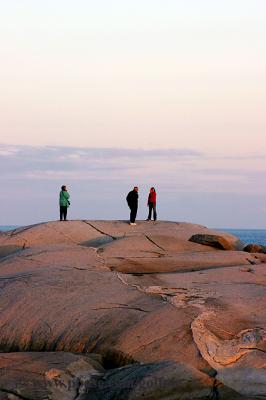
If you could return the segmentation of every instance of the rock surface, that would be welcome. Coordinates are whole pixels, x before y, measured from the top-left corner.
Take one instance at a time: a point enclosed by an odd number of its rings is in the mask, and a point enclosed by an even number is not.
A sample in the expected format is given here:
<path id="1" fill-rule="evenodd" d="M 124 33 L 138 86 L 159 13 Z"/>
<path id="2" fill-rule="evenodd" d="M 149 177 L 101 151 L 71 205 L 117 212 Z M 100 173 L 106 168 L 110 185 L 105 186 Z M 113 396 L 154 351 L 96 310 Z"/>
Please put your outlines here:
<path id="1" fill-rule="evenodd" d="M 88 378 L 91 373 L 91 361 L 98 353 L 102 358 L 93 372 L 100 380 L 101 390 L 84 393 L 80 390 L 78 399 L 179 399 L 211 399 L 218 398 L 247 399 L 266 398 L 265 356 L 266 352 L 265 343 L 266 320 L 265 301 L 266 270 L 264 254 L 249 253 L 232 249 L 224 250 L 189 241 L 195 235 L 218 236 L 237 248 L 238 239 L 228 234 L 218 233 L 198 225 L 171 222 L 139 223 L 133 227 L 122 221 L 73 221 L 69 222 L 48 222 L 0 234 L 0 350 L 7 361 L 12 355 L 14 362 L 20 362 L 16 357 L 32 357 L 32 352 L 42 359 L 47 379 L 66 379 L 73 357 L 80 357 L 77 364 Z M 9 393 L 9 381 L 14 384 L 15 374 L 7 374 L 0 384 L 0 398 L 22 398 L 37 399 L 46 397 L 34 397 L 33 377 L 26 379 L 27 367 L 32 361 L 22 362 L 20 385 L 28 383 L 24 397 L 19 397 L 19 392 Z M 171 384 L 160 381 L 159 394 L 155 397 L 154 387 L 148 389 L 141 386 L 143 378 L 156 375 L 169 377 Z M 49 373 L 57 356 L 65 362 L 59 375 Z M 50 391 L 51 399 L 72 399 L 73 392 L 66 394 Z M 126 382 L 127 392 L 123 392 L 123 387 L 112 382 Z"/>
<path id="2" fill-rule="evenodd" d="M 80 382 L 84 376 L 89 379 L 91 375 L 103 374 L 105 371 L 101 363 L 101 357 L 96 355 L 78 355 L 65 352 L 21 353 L 0 353 L 0 368 L 1 372 L 0 379 L 0 399 L 5 395 L 9 398 L 28 399 L 40 400 L 45 399 L 52 395 L 55 400 L 63 394 L 65 399 L 73 399 L 77 394 Z"/>
<path id="3" fill-rule="evenodd" d="M 129 399 L 133 400 L 152 399 L 159 399 L 166 400 L 179 398 L 183 400 L 198 399 L 211 399 L 214 393 L 219 394 L 221 399 L 243 399 L 236 392 L 227 388 L 215 379 L 184 364 L 178 364 L 172 361 L 164 361 L 146 364 L 134 364 L 106 371 L 103 366 L 101 357 L 95 354 L 81 355 L 64 352 L 40 352 L 29 353 L 0 353 L 0 400 L 24 399 L 41 400 L 47 399 L 64 400 L 102 400 Z"/>
<path id="4" fill-rule="evenodd" d="M 243 248 L 239 240 L 235 240 L 235 238 L 228 235 L 225 238 L 225 235 L 203 234 L 194 234 L 189 240 L 189 241 L 204 245 L 206 245 L 217 248 L 217 249 L 228 250 L 239 250 Z"/>
<path id="5" fill-rule="evenodd" d="M 261 253 L 266 254 L 266 246 L 262 246 L 257 244 L 252 243 L 247 245 L 246 245 L 243 250 L 244 251 L 252 253 Z"/>

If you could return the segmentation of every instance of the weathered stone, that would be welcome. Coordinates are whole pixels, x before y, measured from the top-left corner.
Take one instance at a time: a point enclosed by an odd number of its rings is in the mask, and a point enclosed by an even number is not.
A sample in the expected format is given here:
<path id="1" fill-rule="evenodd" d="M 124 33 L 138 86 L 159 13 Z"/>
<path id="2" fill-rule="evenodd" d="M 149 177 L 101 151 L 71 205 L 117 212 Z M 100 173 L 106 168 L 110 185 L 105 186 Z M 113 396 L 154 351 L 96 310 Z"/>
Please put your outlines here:
<path id="1" fill-rule="evenodd" d="M 263 247 L 257 244 L 249 244 L 244 247 L 243 251 L 251 253 L 259 253 L 261 250 L 262 248 Z"/>
<path id="2" fill-rule="evenodd" d="M 7 245 L 5 246 L 0 246 L 0 259 L 4 258 L 13 254 L 21 250 L 23 250 L 23 246 L 13 245 Z"/>
<path id="3" fill-rule="evenodd" d="M 189 241 L 197 243 L 203 245 L 214 247 L 218 249 L 225 250 L 240 250 L 242 246 L 240 242 L 234 238 L 230 240 L 228 236 L 226 237 L 221 235 L 205 234 L 196 234 L 192 236 L 191 236 L 189 240 Z"/>
<path id="4" fill-rule="evenodd" d="M 58 221 L 54 222 L 49 222 L 16 229 L 8 232 L 0 236 L 0 246 L 9 245 L 15 245 L 27 247 L 55 244 L 71 243 L 78 244 L 92 240 L 100 239 L 105 240 L 107 236 L 111 239 L 116 239 L 128 237 L 138 237 L 145 238 L 149 241 L 154 239 L 155 243 L 158 239 L 158 245 L 162 248 L 164 244 L 169 248 L 165 250 L 183 251 L 177 241 L 182 240 L 187 249 L 192 244 L 186 242 L 193 235 L 197 234 L 219 235 L 229 242 L 236 243 L 240 240 L 229 233 L 212 231 L 203 226 L 189 223 L 169 222 L 163 221 L 152 223 L 139 221 L 136 226 L 132 227 L 127 222 L 121 221 L 95 221 L 79 220 L 75 221 L 68 221 L 68 223 Z M 195 248 L 200 248 L 200 246 L 195 246 Z M 193 250 L 191 247 L 187 250 Z M 175 249 L 176 243 L 178 247 Z"/>
<path id="5" fill-rule="evenodd" d="M 251 253 L 262 253 L 266 254 L 266 246 L 259 245 L 257 244 L 252 243 L 247 245 L 246 245 L 243 250 L 244 251 Z"/>
<path id="6" fill-rule="evenodd" d="M 10 400 L 14 398 L 22 399 L 43 400 L 48 398 L 55 400 L 73 400 L 77 395 L 80 381 L 84 376 L 88 377 L 92 374 L 101 374 L 105 371 L 101 364 L 101 360 L 100 356 L 94 355 L 78 355 L 65 352 L 27 353 L 0 353 L 0 400 L 1 394 Z"/>
<path id="7" fill-rule="evenodd" d="M 217 378 L 227 385 L 231 387 L 239 393 L 248 396 L 261 396 L 266 397 L 266 372 L 265 368 L 266 358 L 266 330 L 260 327 L 245 329 L 229 339 L 222 339 L 213 333 L 206 325 L 206 320 L 212 320 L 217 317 L 214 313 L 206 312 L 193 321 L 192 325 L 193 337 L 203 357 L 211 366 L 217 370 Z"/>
<path id="8" fill-rule="evenodd" d="M 247 256 L 246 252 L 228 251 L 224 253 L 217 251 L 208 251 L 206 252 L 190 252 L 170 253 L 164 254 L 166 255 L 148 253 L 142 256 L 138 254 L 135 256 L 126 255 L 119 257 L 106 257 L 104 252 L 102 253 L 106 260 L 106 264 L 111 270 L 115 270 L 124 273 L 160 273 L 173 272 L 198 271 L 202 270 L 240 265 L 251 265 L 259 264 L 261 261 L 251 255 Z"/>
<path id="9" fill-rule="evenodd" d="M 194 399 L 203 400 L 210 399 L 217 395 L 221 400 L 242 399 L 237 393 L 221 384 L 215 379 L 187 365 L 176 363 L 172 361 L 165 361 L 146 364 L 135 364 L 107 371 L 103 368 L 101 357 L 96 354 L 83 355 L 61 352 L 31 353 L 0 353 L 0 400 L 20 399 L 39 400 L 113 400 L 122 399 L 140 400 L 144 399 L 161 400 L 177 399 L 188 400 Z"/>
<path id="10" fill-rule="evenodd" d="M 91 390 L 88 384 L 87 392 L 79 396 L 77 400 L 112 400 L 121 399 L 140 400 L 144 399 L 157 400 L 169 400 L 173 399 L 192 400 L 205 400 L 214 398 L 215 394 L 220 399 L 233 400 L 242 399 L 242 397 L 238 397 L 237 393 L 216 383 L 214 379 L 194 369 L 182 364 L 177 364 L 170 361 L 150 364 L 134 365 L 115 370 L 108 372 L 97 380 Z"/>
<path id="11" fill-rule="evenodd" d="M 140 222 L 133 227 L 122 221 L 70 221 L 66 223 L 51 222 L 14 231 L 0 236 L 0 249 L 6 246 L 16 246 L 25 248 L 0 260 L 0 350 L 4 352 L 17 351 L 58 351 L 88 354 L 94 352 L 102 354 L 104 366 L 112 371 L 96 373 L 102 389 L 107 390 L 102 382 L 130 382 L 129 370 L 136 379 L 137 388 L 141 389 L 139 377 L 145 377 L 146 372 L 155 373 L 157 364 L 165 361 L 172 362 L 176 385 L 182 384 L 177 375 L 182 365 L 189 374 L 211 378 L 213 396 L 228 399 L 243 399 L 251 393 L 254 399 L 263 392 L 263 368 L 262 359 L 264 348 L 250 349 L 239 358 L 234 346 L 226 347 L 224 342 L 241 336 L 243 332 L 254 332 L 260 334 L 266 330 L 265 291 L 265 254 L 260 253 L 252 254 L 235 250 L 223 251 L 187 240 L 195 234 L 216 235 L 214 231 L 193 224 L 164 222 L 149 223 Z M 220 367 L 212 357 L 208 358 L 203 351 L 210 336 L 218 341 L 217 354 L 226 350 L 230 363 Z M 45 375 L 48 380 L 60 379 L 64 383 L 69 373 L 63 368 L 52 366 Z M 156 399 L 153 392 L 129 392 L 128 399 Z M 198 320 L 207 313 L 215 316 L 204 321 L 201 345 L 196 334 Z M 197 392 L 200 378 L 193 378 L 184 395 L 188 397 Z M 82 361 L 75 364 L 81 382 L 90 370 Z M 167 400 L 179 397 L 173 392 L 181 390 L 170 385 L 170 394 L 162 388 L 161 398 Z M 160 364 L 159 372 L 165 376 L 172 376 L 166 364 Z M 237 243 L 237 238 L 221 233 L 221 237 L 230 243 Z M 122 394 L 114 390 L 110 398 L 121 398 Z M 123 365 L 137 362 L 141 365 L 128 366 L 121 372 Z M 206 393 L 204 384 L 198 393 Z M 150 365 L 142 369 L 142 363 Z M 218 384 L 220 379 L 226 386 Z M 8 397 L 19 394 L 8 393 Z M 99 396 L 105 396 L 104 390 Z M 230 377 L 234 376 L 235 384 Z"/>

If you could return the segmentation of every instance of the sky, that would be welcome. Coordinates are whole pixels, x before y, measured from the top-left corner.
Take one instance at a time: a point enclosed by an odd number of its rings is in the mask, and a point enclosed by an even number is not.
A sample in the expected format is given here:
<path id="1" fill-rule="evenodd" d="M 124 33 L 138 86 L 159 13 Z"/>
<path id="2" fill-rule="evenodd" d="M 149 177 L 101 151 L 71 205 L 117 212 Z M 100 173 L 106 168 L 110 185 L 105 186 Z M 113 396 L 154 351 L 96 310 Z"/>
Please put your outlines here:
<path id="1" fill-rule="evenodd" d="M 193 222 L 212 227 L 245 228 L 265 228 L 266 224 L 266 160 L 265 116 L 266 88 L 266 2 L 262 0 L 133 0 L 63 0 L 47 0 L 43 2 L 34 0 L 0 0 L 0 49 L 1 53 L 0 82 L 0 159 L 2 188 L 1 195 L 0 224 L 26 224 L 58 218 L 58 191 L 62 184 L 68 185 L 72 200 L 69 218 L 126 219 L 129 213 L 124 198 L 133 185 L 140 186 L 140 204 L 138 217 L 146 219 L 147 210 L 146 204 L 149 187 L 156 186 L 158 194 L 158 216 L 162 219 Z"/>

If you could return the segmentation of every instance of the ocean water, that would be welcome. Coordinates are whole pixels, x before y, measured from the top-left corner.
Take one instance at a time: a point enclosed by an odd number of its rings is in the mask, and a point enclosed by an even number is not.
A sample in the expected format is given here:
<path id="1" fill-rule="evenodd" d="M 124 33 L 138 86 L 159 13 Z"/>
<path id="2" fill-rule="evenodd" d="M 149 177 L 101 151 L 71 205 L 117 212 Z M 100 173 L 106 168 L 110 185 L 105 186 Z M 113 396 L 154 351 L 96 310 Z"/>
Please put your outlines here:
<path id="1" fill-rule="evenodd" d="M 246 244 L 250 243 L 254 243 L 266 246 L 266 229 L 226 229 L 228 228 L 221 229 L 216 228 L 215 230 L 217 230 L 227 232 L 239 238 L 242 242 Z M 8 231 L 16 228 L 19 226 L 13 225 L 9 225 L 1 226 L 0 224 L 0 231 Z"/>
<path id="2" fill-rule="evenodd" d="M 228 229 L 224 228 L 226 229 L 219 229 L 219 231 L 222 231 L 227 232 L 237 237 L 245 244 L 254 243 L 266 246 L 266 229 Z"/>
<path id="3" fill-rule="evenodd" d="M 1 226 L 0 224 L 0 231 L 9 231 L 17 228 L 19 226 L 15 225 L 5 225 Z"/>

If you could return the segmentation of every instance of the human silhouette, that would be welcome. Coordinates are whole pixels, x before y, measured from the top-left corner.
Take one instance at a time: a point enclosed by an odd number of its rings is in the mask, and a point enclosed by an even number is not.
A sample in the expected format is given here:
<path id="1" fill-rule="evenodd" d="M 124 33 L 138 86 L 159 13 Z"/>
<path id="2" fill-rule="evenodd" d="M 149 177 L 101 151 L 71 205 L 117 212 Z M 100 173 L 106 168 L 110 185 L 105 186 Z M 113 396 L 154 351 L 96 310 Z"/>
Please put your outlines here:
<path id="1" fill-rule="evenodd" d="M 148 198 L 147 206 L 149 207 L 149 212 L 148 216 L 147 221 L 150 221 L 152 217 L 152 213 L 153 214 L 153 218 L 155 222 L 157 219 L 156 202 L 156 197 L 157 197 L 155 188 L 153 186 L 150 190 Z"/>
<path id="2" fill-rule="evenodd" d="M 126 198 L 128 205 L 130 209 L 130 225 L 136 225 L 135 221 L 136 219 L 137 212 L 138 206 L 138 188 L 139 187 L 135 186 L 132 191 L 129 192 Z"/>
<path id="3" fill-rule="evenodd" d="M 69 200 L 70 196 L 65 185 L 64 184 L 61 188 L 61 190 L 59 196 L 60 214 L 60 221 L 65 220 L 63 221 L 67 221 L 67 211 L 70 204 Z"/>

